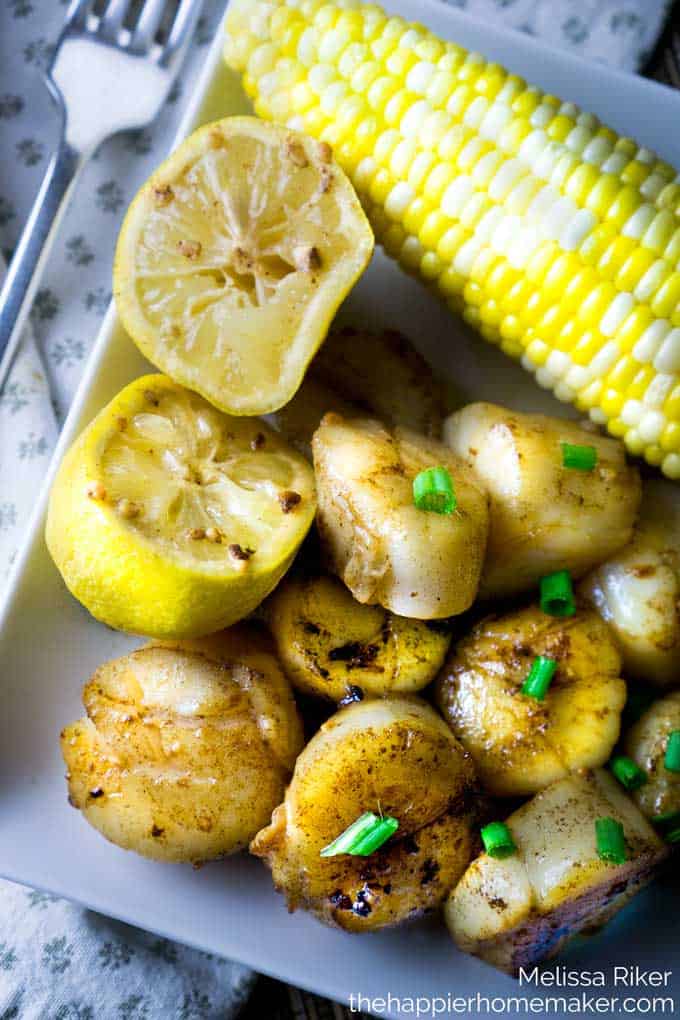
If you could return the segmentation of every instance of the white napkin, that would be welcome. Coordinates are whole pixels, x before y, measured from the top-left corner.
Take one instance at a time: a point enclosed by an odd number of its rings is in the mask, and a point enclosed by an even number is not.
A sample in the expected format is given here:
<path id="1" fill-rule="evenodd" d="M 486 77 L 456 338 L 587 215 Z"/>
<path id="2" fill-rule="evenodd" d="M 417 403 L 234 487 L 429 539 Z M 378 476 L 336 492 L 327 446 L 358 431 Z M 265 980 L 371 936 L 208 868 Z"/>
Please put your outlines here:
<path id="1" fill-rule="evenodd" d="M 0 933 L 0 1018 L 27 1020 L 233 1020 L 246 1000 L 253 984 L 252 972 L 238 964 L 174 943 L 90 912 L 45 893 L 2 882 Z"/>
<path id="2" fill-rule="evenodd" d="M 620 69 L 634 71 L 639 69 L 651 55 L 671 4 L 671 0 L 445 0 L 450 4 L 485 22 L 498 23 L 527 32 L 554 46 L 570 49 L 582 57 L 599 61 Z"/>
<path id="3" fill-rule="evenodd" d="M 32 314 L 33 335 L 28 334 L 0 403 L 0 586 L 13 558 L 57 436 L 57 424 L 63 420 L 110 297 L 112 248 L 123 212 L 136 189 L 166 153 L 177 124 L 182 96 L 190 91 L 224 8 L 224 0 L 208 0 L 188 61 L 165 109 L 151 129 L 117 138 L 106 144 L 85 172 L 44 277 Z M 227 1020 L 235 1014 L 252 983 L 252 974 L 245 968 L 190 950 L 94 915 L 58 899 L 0 881 L 0 1018 L 29 1020 Z M 4 0 L 0 14 L 0 238 L 7 253 L 13 248 L 41 178 L 55 134 L 55 120 L 35 68 L 45 62 L 64 15 L 65 0 Z M 633 70 L 643 62 L 658 36 L 667 6 L 666 0 L 447 0 L 477 17 L 519 28 L 588 57 Z"/>
<path id="4" fill-rule="evenodd" d="M 8 570 L 14 558 L 22 528 L 30 514 L 58 434 L 58 429 L 40 353 L 29 325 L 17 355 L 12 374 L 0 398 L 0 590 L 4 571 Z M 0 254 L 0 282 L 5 274 L 4 262 Z"/>

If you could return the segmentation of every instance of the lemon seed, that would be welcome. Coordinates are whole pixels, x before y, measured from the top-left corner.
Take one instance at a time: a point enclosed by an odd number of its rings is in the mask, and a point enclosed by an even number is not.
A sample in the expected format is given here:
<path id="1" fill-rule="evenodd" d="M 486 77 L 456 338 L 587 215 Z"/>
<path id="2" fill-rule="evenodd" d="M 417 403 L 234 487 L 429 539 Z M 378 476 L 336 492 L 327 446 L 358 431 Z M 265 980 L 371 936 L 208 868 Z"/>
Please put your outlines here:
<path id="1" fill-rule="evenodd" d="M 126 519 L 133 519 L 140 515 L 140 508 L 138 504 L 126 498 L 121 498 L 117 504 L 117 509 L 121 516 Z"/>
<path id="2" fill-rule="evenodd" d="M 178 249 L 182 255 L 191 260 L 195 260 L 200 256 L 202 249 L 201 242 L 181 239 L 177 244 Z"/>

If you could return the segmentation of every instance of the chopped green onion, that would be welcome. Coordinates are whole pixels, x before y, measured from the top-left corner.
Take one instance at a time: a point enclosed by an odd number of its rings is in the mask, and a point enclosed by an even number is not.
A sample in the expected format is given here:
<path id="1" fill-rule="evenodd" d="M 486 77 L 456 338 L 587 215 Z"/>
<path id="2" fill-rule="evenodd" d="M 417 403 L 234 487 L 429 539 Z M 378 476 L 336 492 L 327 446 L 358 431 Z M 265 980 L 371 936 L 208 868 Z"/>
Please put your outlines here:
<path id="1" fill-rule="evenodd" d="M 652 823 L 657 826 L 673 829 L 677 826 L 680 826 L 680 811 L 671 811 L 660 815 L 654 816 L 651 819 Z"/>
<path id="2" fill-rule="evenodd" d="M 651 818 L 652 823 L 660 829 L 660 835 L 666 842 L 674 844 L 680 842 L 680 811 L 671 811 Z"/>
<path id="3" fill-rule="evenodd" d="M 320 851 L 320 856 L 327 857 L 343 854 L 348 854 L 358 856 L 368 856 L 381 847 L 394 833 L 398 828 L 399 822 L 393 817 L 380 817 L 371 812 L 365 812 L 339 836 Z"/>
<path id="4" fill-rule="evenodd" d="M 452 477 L 446 468 L 439 466 L 423 470 L 413 479 L 413 497 L 416 507 L 421 510 L 443 514 L 451 514 L 458 507 Z"/>
<path id="5" fill-rule="evenodd" d="M 612 773 L 625 789 L 633 791 L 645 784 L 648 780 L 646 773 L 638 766 L 636 762 L 629 757 L 624 755 L 620 755 L 611 759 L 610 766 Z"/>
<path id="6" fill-rule="evenodd" d="M 540 605 L 543 612 L 554 617 L 565 617 L 572 616 L 576 610 L 576 606 L 573 591 L 571 576 L 568 570 L 562 570 L 541 578 L 540 583 Z"/>
<path id="7" fill-rule="evenodd" d="M 515 853 L 517 848 L 508 827 L 505 823 L 496 821 L 488 824 L 481 831 L 481 837 L 486 851 L 491 857 L 501 859 L 508 857 Z"/>
<path id="8" fill-rule="evenodd" d="M 621 822 L 610 817 L 598 818 L 595 824 L 596 832 L 597 852 L 600 859 L 615 864 L 623 864 L 627 860 L 624 830 Z"/>
<path id="9" fill-rule="evenodd" d="M 586 445 L 576 445 L 561 441 L 563 465 L 566 468 L 574 469 L 584 471 L 592 471 L 597 463 L 598 457 L 597 450 L 594 446 Z"/>
<path id="10" fill-rule="evenodd" d="M 529 673 L 521 689 L 521 693 L 540 701 L 544 699 L 551 683 L 557 667 L 557 662 L 549 657 L 537 656 L 534 660 Z"/>
<path id="11" fill-rule="evenodd" d="M 670 733 L 668 738 L 664 760 L 664 765 L 667 770 L 673 772 L 680 772 L 680 730 L 675 730 Z"/>

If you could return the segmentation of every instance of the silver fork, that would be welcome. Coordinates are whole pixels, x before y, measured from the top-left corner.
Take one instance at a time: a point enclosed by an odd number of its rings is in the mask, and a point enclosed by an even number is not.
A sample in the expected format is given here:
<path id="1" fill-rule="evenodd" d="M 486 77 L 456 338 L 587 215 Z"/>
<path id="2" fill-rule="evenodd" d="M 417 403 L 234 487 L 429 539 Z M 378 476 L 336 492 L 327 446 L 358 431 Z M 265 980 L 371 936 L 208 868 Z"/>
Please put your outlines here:
<path id="1" fill-rule="evenodd" d="M 118 131 L 144 126 L 156 116 L 176 76 L 204 0 L 71 0 L 66 20 L 45 75 L 46 83 L 59 111 L 61 126 L 59 145 L 50 162 L 0 291 L 0 393 L 10 370 L 48 252 L 75 181 L 85 163 L 103 140 Z"/>

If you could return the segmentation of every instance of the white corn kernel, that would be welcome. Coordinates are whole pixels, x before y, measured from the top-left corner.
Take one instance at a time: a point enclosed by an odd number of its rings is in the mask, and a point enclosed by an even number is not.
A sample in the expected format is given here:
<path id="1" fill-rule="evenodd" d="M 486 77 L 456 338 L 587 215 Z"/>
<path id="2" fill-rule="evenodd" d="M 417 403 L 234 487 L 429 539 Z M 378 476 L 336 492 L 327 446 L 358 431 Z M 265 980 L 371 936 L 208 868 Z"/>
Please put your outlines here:
<path id="1" fill-rule="evenodd" d="M 474 186 L 470 177 L 466 175 L 460 175 L 449 185 L 441 199 L 441 209 L 444 214 L 454 219 L 459 218 L 462 209 L 474 191 Z"/>
<path id="2" fill-rule="evenodd" d="M 400 181 L 392 188 L 385 201 L 385 211 L 388 216 L 395 220 L 400 220 L 415 197 L 415 193 L 411 187 L 405 181 Z"/>
<path id="3" fill-rule="evenodd" d="M 666 320 L 657 319 L 645 330 L 632 351 L 634 357 L 643 364 L 652 363 L 663 341 L 671 329 L 670 323 Z"/>
<path id="4" fill-rule="evenodd" d="M 680 479 L 680 455 L 676 453 L 672 453 L 667 455 L 666 455 L 661 465 L 663 473 L 671 480 L 676 480 Z"/>
<path id="5" fill-rule="evenodd" d="M 512 112 L 509 107 L 497 99 L 493 104 L 491 104 L 478 128 L 480 136 L 488 140 L 495 141 L 499 136 L 506 125 L 512 118 Z"/>
<path id="6" fill-rule="evenodd" d="M 512 187 L 515 185 L 519 178 L 525 174 L 525 168 L 522 162 L 517 159 L 511 159 L 509 160 L 504 160 L 492 179 L 489 184 L 488 192 L 491 199 L 500 202 L 504 201 Z"/>
<path id="7" fill-rule="evenodd" d="M 677 381 L 676 376 L 671 374 L 659 373 L 650 382 L 644 395 L 643 400 L 646 407 L 658 409 L 662 407 Z"/>
<path id="8" fill-rule="evenodd" d="M 643 203 L 629 218 L 623 226 L 621 231 L 623 235 L 638 240 L 640 240 L 645 232 L 647 230 L 657 214 L 656 208 L 650 203 Z"/>
<path id="9" fill-rule="evenodd" d="M 662 189 L 665 187 L 666 181 L 660 174 L 652 173 L 640 184 L 640 191 L 643 196 L 651 201 L 655 201 Z"/>
<path id="10" fill-rule="evenodd" d="M 668 266 L 667 262 L 663 259 L 657 259 L 644 274 L 635 289 L 634 294 L 638 301 L 643 302 L 647 302 L 654 294 L 660 285 L 667 272 Z"/>
<path id="11" fill-rule="evenodd" d="M 426 100 L 417 100 L 407 111 L 404 115 L 399 126 L 401 133 L 404 137 L 415 137 L 419 132 L 426 117 L 432 112 L 432 108 Z"/>
<path id="12" fill-rule="evenodd" d="M 674 328 L 669 333 L 664 340 L 654 360 L 654 366 L 659 372 L 668 373 L 675 373 L 680 372 L 680 328 Z"/>
<path id="13" fill-rule="evenodd" d="M 611 302 L 600 323 L 600 332 L 605 336 L 613 336 L 617 331 L 625 319 L 634 308 L 634 300 L 631 294 L 627 292 L 620 292 Z"/>
<path id="14" fill-rule="evenodd" d="M 613 367 L 620 354 L 618 346 L 614 341 L 610 341 L 601 348 L 592 360 L 590 364 L 596 378 L 603 378 L 606 373 Z"/>
<path id="15" fill-rule="evenodd" d="M 595 136 L 583 151 L 582 156 L 584 161 L 598 166 L 604 163 L 611 153 L 613 148 L 611 142 L 601 136 Z"/>
<path id="16" fill-rule="evenodd" d="M 558 240 L 561 248 L 565 251 L 574 251 L 578 249 L 588 235 L 594 228 L 597 223 L 597 218 L 594 213 L 587 209 L 580 209 L 573 218 L 567 222 Z"/>
<path id="17" fill-rule="evenodd" d="M 409 90 L 418 95 L 424 95 L 436 71 L 435 65 L 430 62 L 422 61 L 412 67 L 406 78 L 406 85 Z"/>
<path id="18" fill-rule="evenodd" d="M 640 401 L 632 399 L 628 399 L 621 410 L 620 417 L 623 423 L 627 426 L 636 426 L 639 422 L 644 412 L 644 406 Z"/>
<path id="19" fill-rule="evenodd" d="M 644 413 L 637 427 L 638 432 L 642 440 L 646 443 L 655 443 L 660 437 L 666 422 L 665 416 L 659 411 L 655 410 L 651 410 Z"/>

